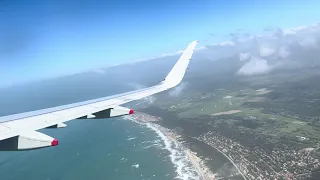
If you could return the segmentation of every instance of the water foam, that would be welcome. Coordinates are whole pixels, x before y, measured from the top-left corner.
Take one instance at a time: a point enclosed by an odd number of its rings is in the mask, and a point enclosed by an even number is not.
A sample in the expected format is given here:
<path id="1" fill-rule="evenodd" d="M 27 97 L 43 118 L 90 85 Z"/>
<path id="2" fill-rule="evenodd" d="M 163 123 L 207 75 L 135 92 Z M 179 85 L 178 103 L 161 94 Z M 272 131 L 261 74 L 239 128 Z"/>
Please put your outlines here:
<path id="1" fill-rule="evenodd" d="M 136 139 L 136 137 L 132 137 L 127 139 L 128 141 Z"/>
<path id="2" fill-rule="evenodd" d="M 175 173 L 177 173 L 176 179 L 187 180 L 198 180 L 201 178 L 200 177 L 196 170 L 188 158 L 188 157 L 183 148 L 183 146 L 173 139 L 166 137 L 164 133 L 160 130 L 159 131 L 160 127 L 156 127 L 159 125 L 148 123 L 142 123 L 137 121 L 133 118 L 128 116 L 124 118 L 127 119 L 131 120 L 152 130 L 161 138 L 164 144 L 164 147 L 162 146 L 163 149 L 165 149 L 170 152 L 169 156 L 171 161 L 176 169 Z"/>

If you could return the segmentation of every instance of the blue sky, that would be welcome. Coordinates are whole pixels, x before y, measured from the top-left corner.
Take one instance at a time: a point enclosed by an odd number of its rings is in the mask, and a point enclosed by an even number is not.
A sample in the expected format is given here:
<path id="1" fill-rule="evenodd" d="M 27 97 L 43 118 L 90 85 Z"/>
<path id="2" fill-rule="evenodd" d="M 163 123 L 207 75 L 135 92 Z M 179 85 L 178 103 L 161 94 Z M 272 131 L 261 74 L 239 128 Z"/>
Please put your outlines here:
<path id="1" fill-rule="evenodd" d="M 206 43 L 213 43 L 226 40 L 228 34 L 240 29 L 252 32 L 257 32 L 267 27 L 278 27 L 285 28 L 311 24 L 320 21 L 320 13 L 316 7 L 320 7 L 320 3 L 315 0 L 285 0 L 281 1 L 271 0 L 266 1 L 254 0 L 142 0 L 68 0 L 32 0 L 28 1 L 22 0 L 1 0 L 0 5 L 0 87 L 8 85 L 60 76 L 106 66 L 140 59 L 178 51 L 185 48 L 190 41 L 211 39 Z M 217 35 L 212 38 L 211 33 Z"/>

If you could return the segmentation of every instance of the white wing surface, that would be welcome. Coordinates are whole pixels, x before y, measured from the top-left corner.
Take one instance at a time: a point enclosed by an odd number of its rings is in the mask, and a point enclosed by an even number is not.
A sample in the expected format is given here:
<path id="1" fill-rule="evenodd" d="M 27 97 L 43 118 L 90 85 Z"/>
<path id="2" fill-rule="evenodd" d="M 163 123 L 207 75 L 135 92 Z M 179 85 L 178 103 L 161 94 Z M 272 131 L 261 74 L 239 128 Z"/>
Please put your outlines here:
<path id="1" fill-rule="evenodd" d="M 179 84 L 183 78 L 195 48 L 197 41 L 192 41 L 174 66 L 165 79 L 157 85 L 150 87 L 113 96 L 105 97 L 87 101 L 45 109 L 23 113 L 0 117 L 0 150 L 26 150 L 54 146 L 58 145 L 58 141 L 54 138 L 36 131 L 37 130 L 45 128 L 54 128 L 67 127 L 63 122 L 79 118 L 108 118 L 125 115 L 132 114 L 133 110 L 118 106 L 128 102 L 146 97 L 169 89 Z"/>

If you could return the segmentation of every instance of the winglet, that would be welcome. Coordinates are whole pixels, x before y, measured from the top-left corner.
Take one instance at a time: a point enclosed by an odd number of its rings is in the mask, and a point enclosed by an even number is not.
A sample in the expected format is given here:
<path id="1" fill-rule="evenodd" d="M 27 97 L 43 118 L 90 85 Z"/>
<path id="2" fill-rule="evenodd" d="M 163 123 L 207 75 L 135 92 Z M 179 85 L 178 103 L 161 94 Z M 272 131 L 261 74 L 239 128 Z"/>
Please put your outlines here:
<path id="1" fill-rule="evenodd" d="M 192 42 L 189 45 L 180 57 L 179 59 L 166 77 L 163 83 L 169 88 L 173 87 L 179 84 L 182 80 L 184 76 L 186 70 L 190 61 L 198 41 L 197 40 Z"/>

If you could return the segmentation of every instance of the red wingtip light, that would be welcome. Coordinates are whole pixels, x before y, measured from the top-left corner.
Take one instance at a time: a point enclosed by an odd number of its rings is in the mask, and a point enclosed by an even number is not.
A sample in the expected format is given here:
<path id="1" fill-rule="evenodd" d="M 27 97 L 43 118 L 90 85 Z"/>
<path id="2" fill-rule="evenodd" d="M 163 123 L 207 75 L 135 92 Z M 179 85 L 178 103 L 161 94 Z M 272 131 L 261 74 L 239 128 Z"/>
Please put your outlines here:
<path id="1" fill-rule="evenodd" d="M 134 112 L 134 110 L 130 109 L 129 114 L 133 114 Z"/>
<path id="2" fill-rule="evenodd" d="M 57 139 L 53 139 L 53 141 L 51 143 L 52 146 L 57 146 L 58 144 L 58 140 Z"/>

